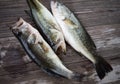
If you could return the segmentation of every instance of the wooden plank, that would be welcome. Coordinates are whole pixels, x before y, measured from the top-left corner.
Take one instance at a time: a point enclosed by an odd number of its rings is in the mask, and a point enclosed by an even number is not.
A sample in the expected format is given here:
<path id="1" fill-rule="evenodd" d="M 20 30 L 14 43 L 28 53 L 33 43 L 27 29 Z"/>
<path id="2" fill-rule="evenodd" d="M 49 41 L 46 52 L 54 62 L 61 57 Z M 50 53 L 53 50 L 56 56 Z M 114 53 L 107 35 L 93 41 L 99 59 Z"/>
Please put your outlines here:
<path id="1" fill-rule="evenodd" d="M 112 13 L 105 12 L 103 13 L 98 13 L 84 14 L 78 15 L 79 18 L 82 23 L 85 27 L 89 27 L 92 26 L 90 27 L 95 26 L 102 25 L 115 24 L 119 24 L 120 19 L 119 17 L 118 19 L 119 15 L 120 12 L 116 12 Z M 0 37 L 6 37 L 4 36 L 6 34 L 7 36 L 9 32 L 10 33 L 9 29 L 7 24 L 13 23 L 9 21 L 11 20 L 16 21 L 17 17 L 12 17 L 10 18 L 9 16 L 9 19 L 5 20 L 6 19 L 2 20 L 7 23 L 3 23 L 2 21 L 1 25 L 2 25 L 0 29 Z M 25 18 L 25 20 L 29 19 L 27 18 L 29 17 Z M 23 19 L 25 17 L 24 15 Z M 29 21 L 31 24 L 30 20 Z M 4 35 L 2 35 L 3 33 Z M 11 34 L 10 36 L 12 36 Z"/>
<path id="2" fill-rule="evenodd" d="M 119 6 L 120 2 L 119 0 L 109 0 L 111 1 L 107 0 L 92 0 L 90 1 L 86 0 L 88 1 L 83 1 L 75 2 L 71 4 L 70 5 L 71 1 L 70 3 L 65 3 L 71 10 L 78 11 L 82 11 L 87 10 L 85 11 L 89 10 L 88 11 L 90 10 L 94 12 L 95 11 L 100 11 L 105 10 L 116 9 L 117 10 L 118 9 L 119 11 L 120 4 Z"/>
<path id="3" fill-rule="evenodd" d="M 113 84 L 119 84 L 120 80 L 120 61 L 120 27 L 120 16 L 119 18 L 120 12 L 120 0 L 59 0 L 62 2 L 66 5 L 72 10 L 82 23 L 85 27 L 93 39 L 96 45 L 101 56 L 102 56 L 113 65 L 114 71 L 112 72 L 101 81 L 100 81 L 96 75 L 95 70 L 93 67 L 92 63 L 90 62 L 83 56 L 74 51 L 68 44 L 67 47 L 67 51 L 66 55 L 59 55 L 60 58 L 67 67 L 72 70 L 76 72 L 82 73 L 86 71 L 87 72 L 91 74 L 89 75 L 85 81 L 79 82 L 68 80 L 64 78 L 52 76 L 45 73 L 34 63 L 33 62 L 29 62 L 24 58 L 27 57 L 27 56 L 20 44 L 10 31 L 8 26 L 16 21 L 18 17 L 22 17 L 29 23 L 34 25 L 29 16 L 24 13 L 24 9 L 29 9 L 25 0 L 4 0 L 0 0 L 0 29 L 0 80 L 0 84 L 79 84 L 77 83 L 85 84 L 92 83 L 90 84 L 95 84 L 97 83 L 102 84 L 106 83 Z M 49 4 L 47 0 L 42 0 L 43 4 L 50 9 Z"/>
<path id="4" fill-rule="evenodd" d="M 69 3 L 68 2 L 68 7 L 70 7 L 71 10 L 75 10 L 74 11 L 78 17 L 85 27 L 95 26 L 99 25 L 114 24 L 118 24 L 120 20 L 119 16 L 120 14 L 119 8 L 120 8 L 119 2 L 114 1 L 114 3 L 110 2 L 108 8 L 106 4 L 108 4 L 108 1 L 106 1 L 106 3 L 103 2 L 105 1 L 98 1 L 94 2 L 94 1 L 92 2 L 85 2 L 84 1 L 84 6 L 82 5 L 83 3 L 73 3 L 72 2 L 72 6 L 70 6 L 71 4 Z M 17 2 L 18 4 L 19 5 L 15 4 L 16 2 L 11 3 L 13 2 L 7 3 L 6 1 L 2 1 L 0 4 L 3 4 L 3 5 L 1 5 L 0 12 L 0 19 L 1 17 L 0 22 L 1 22 L 0 25 L 1 25 L 0 32 L 1 30 L 0 35 L 0 37 L 8 37 L 13 35 L 8 35 L 9 31 L 10 33 L 8 26 L 9 24 L 15 21 L 19 17 L 23 17 L 26 21 L 29 18 L 30 19 L 29 16 L 27 16 L 24 12 L 25 9 L 28 9 L 28 7 L 26 3 L 24 2 L 26 1 L 21 1 Z M 87 11 L 85 7 L 91 8 L 89 11 L 89 8 Z M 91 9 L 93 9 L 94 8 L 98 8 L 96 9 L 91 11 Z M 112 11 L 107 10 L 109 9 L 112 10 Z M 31 22 L 31 20 L 30 20 L 27 21 Z M 74 9 L 72 8 L 77 7 Z M 89 3 L 88 7 L 87 5 Z M 5 3 L 7 5 L 4 5 Z M 82 7 L 84 8 L 79 8 Z M 103 9 L 105 10 L 100 10 Z M 107 7 L 108 9 L 106 9 Z M 91 7 L 92 5 L 92 8 Z M 101 9 L 98 9 L 99 8 Z M 84 10 L 81 10 L 82 9 Z"/>

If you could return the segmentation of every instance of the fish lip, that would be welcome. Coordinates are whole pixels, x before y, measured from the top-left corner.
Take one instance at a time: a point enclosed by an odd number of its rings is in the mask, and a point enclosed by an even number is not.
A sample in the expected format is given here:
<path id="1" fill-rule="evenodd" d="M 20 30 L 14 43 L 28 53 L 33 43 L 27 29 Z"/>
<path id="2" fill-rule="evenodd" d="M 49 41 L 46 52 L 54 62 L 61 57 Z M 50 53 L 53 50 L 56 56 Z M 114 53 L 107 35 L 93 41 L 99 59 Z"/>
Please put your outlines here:
<path id="1" fill-rule="evenodd" d="M 11 30 L 18 29 L 18 27 L 20 27 L 24 22 L 24 21 L 20 16 L 17 21 L 17 22 L 10 26 L 10 28 Z"/>
<path id="2" fill-rule="evenodd" d="M 20 16 L 17 21 L 17 22 L 10 26 L 10 29 L 15 36 L 16 36 L 20 35 L 19 36 L 23 33 L 19 31 L 20 26 L 23 24 L 24 21 Z"/>
<path id="3" fill-rule="evenodd" d="M 50 2 L 50 5 L 52 13 L 57 13 L 58 10 L 56 10 L 60 8 L 58 8 L 59 6 L 57 1 L 53 1 L 53 0 Z M 53 16 L 54 16 L 54 15 L 53 14 Z"/>
<path id="4" fill-rule="evenodd" d="M 24 22 L 24 21 L 20 16 L 15 24 L 16 27 L 20 27 Z"/>
<path id="5" fill-rule="evenodd" d="M 53 8 L 53 9 L 58 7 L 58 2 L 56 1 L 51 0 L 53 1 L 50 2 L 51 8 Z"/>
<path id="6" fill-rule="evenodd" d="M 58 8 L 58 7 L 63 5 L 63 3 L 61 2 L 56 1 L 52 0 L 51 0 L 50 5 L 51 3 L 51 7 Z"/>

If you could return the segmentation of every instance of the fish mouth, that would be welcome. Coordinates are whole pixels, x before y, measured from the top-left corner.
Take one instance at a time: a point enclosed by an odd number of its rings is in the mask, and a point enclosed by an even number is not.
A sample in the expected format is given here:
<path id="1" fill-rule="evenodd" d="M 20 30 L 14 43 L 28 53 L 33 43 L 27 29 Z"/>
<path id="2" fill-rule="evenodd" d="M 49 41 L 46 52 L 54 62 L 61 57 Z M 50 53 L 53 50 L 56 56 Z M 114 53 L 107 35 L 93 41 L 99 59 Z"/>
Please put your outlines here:
<path id="1" fill-rule="evenodd" d="M 50 2 L 51 9 L 53 14 L 55 13 L 56 15 L 58 12 L 57 8 L 58 9 L 59 9 L 58 6 L 59 8 L 59 3 L 56 1 L 51 0 L 53 1 Z"/>
<path id="2" fill-rule="evenodd" d="M 15 36 L 21 35 L 23 33 L 19 31 L 20 27 L 23 25 L 24 21 L 21 17 L 17 19 L 19 20 L 14 24 L 10 26 L 10 29 Z"/>
<path id="3" fill-rule="evenodd" d="M 30 8 L 30 10 L 35 9 L 33 10 L 38 10 L 38 11 L 42 9 L 42 7 L 41 0 L 27 0 L 28 5 Z"/>
<path id="4" fill-rule="evenodd" d="M 56 1 L 51 0 L 53 1 L 50 2 L 52 8 L 54 9 L 58 7 L 59 3 Z"/>
<path id="5" fill-rule="evenodd" d="M 62 16 L 61 14 L 62 14 L 61 10 L 63 9 L 61 9 L 63 4 L 56 1 L 51 1 L 50 4 L 53 15 L 57 15 Z"/>
<path id="6" fill-rule="evenodd" d="M 50 4 L 51 4 L 52 7 L 57 8 L 60 6 L 62 6 L 64 4 L 61 2 L 51 0 Z"/>

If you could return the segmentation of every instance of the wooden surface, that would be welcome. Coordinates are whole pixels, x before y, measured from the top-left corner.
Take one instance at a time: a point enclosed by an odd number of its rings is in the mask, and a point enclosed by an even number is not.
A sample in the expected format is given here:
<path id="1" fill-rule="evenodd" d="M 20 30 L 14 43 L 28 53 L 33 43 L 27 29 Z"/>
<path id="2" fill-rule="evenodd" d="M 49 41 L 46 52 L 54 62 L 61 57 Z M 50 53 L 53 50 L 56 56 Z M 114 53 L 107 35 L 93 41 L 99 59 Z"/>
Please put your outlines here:
<path id="1" fill-rule="evenodd" d="M 33 24 L 34 25 L 32 21 L 31 22 L 30 17 L 25 14 L 24 10 L 28 8 L 27 4 L 25 0 L 0 0 L 0 84 L 89 84 L 105 84 L 103 83 L 112 84 L 120 84 L 120 0 L 59 0 L 62 2 L 70 8 L 76 15 L 80 20 L 87 30 L 93 39 L 98 49 L 98 52 L 113 66 L 114 70 L 110 73 L 104 79 L 100 81 L 97 76 L 95 72 L 95 70 L 92 64 L 85 58 L 81 55 L 77 53 L 68 45 L 67 46 L 67 54 L 65 55 L 61 55 L 59 56 L 64 63 L 66 67 L 76 72 L 86 72 L 90 73 L 90 76 L 85 80 L 81 82 L 72 81 L 64 78 L 52 76 L 53 75 L 49 75 L 43 71 L 37 65 L 32 62 L 28 62 L 27 60 L 28 58 L 26 54 L 20 44 L 10 31 L 8 26 L 12 23 L 17 21 L 17 18 L 22 17 L 28 22 Z M 50 9 L 49 6 L 49 0 L 42 0 L 43 4 Z"/>

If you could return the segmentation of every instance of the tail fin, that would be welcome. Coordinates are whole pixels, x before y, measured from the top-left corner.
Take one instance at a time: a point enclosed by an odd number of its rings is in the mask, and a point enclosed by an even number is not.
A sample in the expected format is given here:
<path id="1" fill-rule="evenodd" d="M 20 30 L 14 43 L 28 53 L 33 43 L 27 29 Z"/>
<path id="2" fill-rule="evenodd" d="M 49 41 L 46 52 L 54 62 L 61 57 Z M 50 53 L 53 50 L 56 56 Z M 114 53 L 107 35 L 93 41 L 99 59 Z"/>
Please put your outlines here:
<path id="1" fill-rule="evenodd" d="M 113 70 L 113 69 L 110 64 L 106 61 L 105 62 L 105 58 L 104 60 L 103 58 L 99 56 L 96 63 L 95 64 L 95 68 L 98 75 L 100 79 L 103 79 L 105 77 L 106 73 L 107 73 Z"/>

